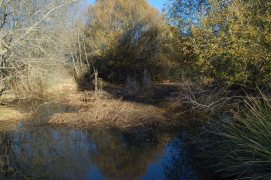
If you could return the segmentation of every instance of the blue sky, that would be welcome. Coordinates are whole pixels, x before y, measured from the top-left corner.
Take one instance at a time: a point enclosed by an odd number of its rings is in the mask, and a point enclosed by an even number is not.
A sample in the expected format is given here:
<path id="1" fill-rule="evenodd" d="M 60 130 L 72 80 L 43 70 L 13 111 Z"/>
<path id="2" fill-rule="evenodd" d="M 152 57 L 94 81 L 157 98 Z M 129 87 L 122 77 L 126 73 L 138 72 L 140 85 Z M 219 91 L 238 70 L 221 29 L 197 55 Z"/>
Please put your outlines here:
<path id="1" fill-rule="evenodd" d="M 148 0 L 151 5 L 161 10 L 162 10 L 163 6 L 163 4 L 164 4 L 168 1 L 166 0 Z"/>
<path id="2" fill-rule="evenodd" d="M 163 6 L 163 4 L 167 2 L 167 0 L 148 0 L 150 4 L 154 7 L 160 9 L 158 10 L 162 10 Z M 90 3 L 94 1 L 92 0 L 87 0 L 87 2 L 89 2 Z"/>

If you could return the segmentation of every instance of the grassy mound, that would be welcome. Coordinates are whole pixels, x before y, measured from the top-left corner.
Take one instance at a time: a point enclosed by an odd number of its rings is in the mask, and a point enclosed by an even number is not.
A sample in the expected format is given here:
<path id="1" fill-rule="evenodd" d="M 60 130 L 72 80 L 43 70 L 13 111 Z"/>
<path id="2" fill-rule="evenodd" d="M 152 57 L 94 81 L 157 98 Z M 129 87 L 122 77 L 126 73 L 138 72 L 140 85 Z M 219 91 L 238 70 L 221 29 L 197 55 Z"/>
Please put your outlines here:
<path id="1" fill-rule="evenodd" d="M 32 117 L 32 114 L 30 113 L 20 113 L 19 111 L 9 108 L 1 106 L 0 107 L 0 131 L 9 130 L 15 129 L 18 122 L 22 121 L 26 119 L 28 119 Z"/>
<path id="2" fill-rule="evenodd" d="M 125 129 L 133 128 L 141 126 L 142 127 L 149 127 L 153 125 L 163 127 L 167 127 L 172 125 L 164 115 L 166 111 L 157 107 L 138 103 L 126 102 L 120 99 L 110 99 L 106 96 L 97 95 L 92 97 L 85 94 L 78 95 L 78 94 L 66 98 L 69 105 L 82 105 L 85 107 L 74 113 L 55 114 L 49 121 L 49 124 L 55 124 L 62 125 L 64 124 L 68 126 L 81 128 L 88 127 L 98 126 L 102 126 Z"/>

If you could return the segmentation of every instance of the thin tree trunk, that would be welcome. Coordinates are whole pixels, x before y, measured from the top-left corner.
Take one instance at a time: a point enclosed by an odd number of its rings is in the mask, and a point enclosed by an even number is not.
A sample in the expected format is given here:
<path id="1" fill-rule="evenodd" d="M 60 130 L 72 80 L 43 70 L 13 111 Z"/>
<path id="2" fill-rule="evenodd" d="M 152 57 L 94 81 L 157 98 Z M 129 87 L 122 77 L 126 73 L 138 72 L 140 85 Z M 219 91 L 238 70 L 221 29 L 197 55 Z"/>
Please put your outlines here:
<path id="1" fill-rule="evenodd" d="M 97 86 L 97 80 L 98 74 L 98 70 L 97 69 L 94 71 L 95 75 L 95 94 L 96 94 L 98 89 Z"/>

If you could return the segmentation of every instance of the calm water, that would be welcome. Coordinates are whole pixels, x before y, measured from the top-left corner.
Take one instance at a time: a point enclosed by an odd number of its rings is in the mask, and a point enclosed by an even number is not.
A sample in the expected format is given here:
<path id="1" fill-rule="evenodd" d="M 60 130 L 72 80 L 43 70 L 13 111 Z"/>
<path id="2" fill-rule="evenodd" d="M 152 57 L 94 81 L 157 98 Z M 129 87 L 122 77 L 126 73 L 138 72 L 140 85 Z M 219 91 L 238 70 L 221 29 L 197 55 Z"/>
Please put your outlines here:
<path id="1" fill-rule="evenodd" d="M 30 123 L 21 123 L 15 131 L 0 131 L 0 179 L 98 179 L 121 179 L 125 180 L 134 179 L 150 180 L 171 179 L 210 179 L 202 173 L 192 157 L 190 147 L 185 145 L 186 137 L 186 131 L 181 129 L 177 132 L 172 132 L 144 131 L 140 129 L 133 132 L 123 132 L 111 129 L 99 129 L 101 128 L 79 130 L 67 129 L 63 127 L 52 127 L 44 124 L 48 118 L 50 116 L 57 112 L 73 112 L 77 108 L 71 108 L 62 104 L 48 103 L 36 102 L 31 105 L 20 104 L 18 107 L 25 111 L 31 110 L 36 112 L 35 120 Z"/>

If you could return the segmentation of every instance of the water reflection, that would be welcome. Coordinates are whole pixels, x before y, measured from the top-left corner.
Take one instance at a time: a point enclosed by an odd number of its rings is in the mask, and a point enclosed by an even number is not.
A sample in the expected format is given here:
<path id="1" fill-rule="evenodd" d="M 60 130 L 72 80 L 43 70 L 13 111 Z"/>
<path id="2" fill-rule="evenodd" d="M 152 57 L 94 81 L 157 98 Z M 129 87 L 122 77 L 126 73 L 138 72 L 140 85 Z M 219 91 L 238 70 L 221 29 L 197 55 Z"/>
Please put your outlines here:
<path id="1" fill-rule="evenodd" d="M 78 109 L 68 107 L 62 104 L 46 103 L 36 107 L 36 118 L 31 122 L 21 124 L 16 131 L 0 131 L 0 179 L 113 179 L 180 179 L 203 179 L 201 174 L 199 174 L 195 163 L 191 157 L 191 152 L 188 146 L 184 146 L 186 135 L 186 130 L 184 129 L 174 133 L 170 132 L 146 131 L 139 129 L 132 132 L 123 132 L 112 129 L 93 129 L 77 130 L 53 127 L 46 125 L 46 119 L 55 113 L 76 111 Z"/>
<path id="2" fill-rule="evenodd" d="M 93 167 L 97 168 L 102 179 L 139 179 L 146 174 L 147 169 L 150 163 L 154 163 L 164 152 L 166 145 L 171 138 L 169 134 L 158 135 L 154 132 L 145 133 L 141 131 L 130 133 L 125 133 L 115 130 L 103 129 L 83 130 L 85 131 L 62 129 L 58 128 L 54 129 L 48 126 L 43 126 L 34 130 L 30 130 L 23 128 L 16 132 L 0 132 L 1 139 L 0 150 L 1 154 L 0 163 L 1 168 L 0 175 L 0 179 L 23 179 L 27 178 L 34 179 L 90 179 Z"/>
<path id="3" fill-rule="evenodd" d="M 94 136 L 92 133 L 91 138 L 96 147 L 92 152 L 93 162 L 96 165 L 104 179 L 139 179 L 145 175 L 147 171 L 149 164 L 156 162 L 163 153 L 164 153 L 166 144 L 171 140 L 170 134 L 157 134 L 153 132 L 144 133 L 139 131 L 131 133 L 123 133 L 116 131 L 111 132 L 105 136 L 103 131 L 96 131 Z"/>
<path id="4" fill-rule="evenodd" d="M 170 155 L 166 157 L 166 161 L 163 164 L 166 178 L 164 179 L 173 180 L 199 180 L 197 179 L 204 180 L 211 179 L 211 177 L 210 176 L 206 176 L 207 173 L 201 170 L 194 155 L 194 151 L 191 147 L 191 140 L 188 136 L 188 132 L 184 129 L 183 133 L 179 133 L 168 145 L 169 148 L 170 146 L 169 153 Z"/>
<path id="5" fill-rule="evenodd" d="M 87 161 L 79 161 L 86 156 L 86 151 L 81 151 L 83 145 L 70 138 L 70 134 L 66 132 L 56 131 L 49 127 L 44 128 L 40 128 L 34 131 L 24 131 L 16 133 L 12 133 L 0 134 L 5 140 L 1 144 L 1 155 L 2 153 L 1 162 L 2 162 L 1 166 L 5 173 L 1 173 L 1 176 L 10 179 L 24 179 L 27 177 L 31 179 L 80 179 L 85 177 L 88 172 L 88 167 L 91 167 L 91 164 L 86 165 Z M 64 138 L 68 140 L 63 140 Z"/>

